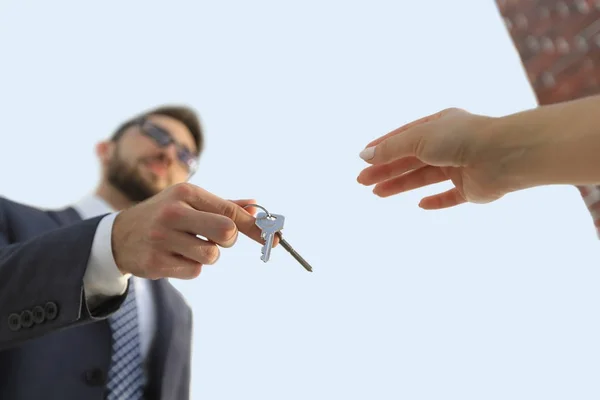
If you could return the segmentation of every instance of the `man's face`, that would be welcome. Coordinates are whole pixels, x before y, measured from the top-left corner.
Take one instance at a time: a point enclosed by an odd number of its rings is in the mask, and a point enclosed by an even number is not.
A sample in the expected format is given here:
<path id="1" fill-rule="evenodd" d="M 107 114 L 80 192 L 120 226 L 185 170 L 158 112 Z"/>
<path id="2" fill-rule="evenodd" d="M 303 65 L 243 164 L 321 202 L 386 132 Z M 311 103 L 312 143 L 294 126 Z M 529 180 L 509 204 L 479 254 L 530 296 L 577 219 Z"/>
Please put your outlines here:
<path id="1" fill-rule="evenodd" d="M 158 193 L 169 186 L 186 181 L 190 175 L 189 167 L 179 160 L 177 146 L 182 146 L 195 154 L 196 150 L 195 142 L 191 134 L 184 124 L 177 120 L 166 116 L 158 115 L 153 115 L 146 118 L 150 123 L 168 133 L 177 145 L 172 143 L 165 147 L 160 147 L 154 139 L 145 134 L 139 124 L 128 128 L 116 142 L 107 142 L 106 155 L 103 160 L 106 177 L 109 183 L 120 191 L 130 200 L 134 202 L 141 202 Z"/>

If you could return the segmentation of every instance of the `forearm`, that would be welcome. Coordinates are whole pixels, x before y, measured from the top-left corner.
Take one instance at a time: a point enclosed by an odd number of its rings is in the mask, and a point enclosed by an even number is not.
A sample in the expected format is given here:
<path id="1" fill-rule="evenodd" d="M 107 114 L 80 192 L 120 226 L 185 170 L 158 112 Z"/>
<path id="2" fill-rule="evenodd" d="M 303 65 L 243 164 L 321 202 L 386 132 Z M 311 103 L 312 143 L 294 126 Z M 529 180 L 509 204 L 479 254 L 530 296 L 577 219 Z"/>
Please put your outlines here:
<path id="1" fill-rule="evenodd" d="M 505 151 L 504 163 L 504 172 L 511 178 L 511 185 L 516 189 L 552 184 L 571 184 L 575 185 L 600 184 L 600 95 L 573 101 L 546 106 L 496 119 L 494 130 L 496 134 L 492 142 Z"/>
<path id="2" fill-rule="evenodd" d="M 91 313 L 84 296 L 83 277 L 86 270 L 94 236 L 99 219 L 92 219 L 43 234 L 26 242 L 7 245 L 6 240 L 0 240 L 0 349 L 14 346 L 25 340 L 37 337 L 56 330 L 106 317 L 120 306 L 123 295 L 103 304 Z M 39 314 L 39 309 L 51 303 L 55 305 L 56 313 Z M 29 321 L 30 312 L 36 313 L 37 321 Z"/>

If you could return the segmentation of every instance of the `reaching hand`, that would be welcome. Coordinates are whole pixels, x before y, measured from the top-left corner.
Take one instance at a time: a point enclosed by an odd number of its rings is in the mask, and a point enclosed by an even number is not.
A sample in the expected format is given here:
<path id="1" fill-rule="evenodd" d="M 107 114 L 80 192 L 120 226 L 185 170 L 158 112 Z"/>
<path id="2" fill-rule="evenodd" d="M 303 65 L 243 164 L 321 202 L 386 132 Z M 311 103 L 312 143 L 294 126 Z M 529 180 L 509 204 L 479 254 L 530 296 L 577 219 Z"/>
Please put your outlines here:
<path id="1" fill-rule="evenodd" d="M 375 185 L 374 194 L 385 197 L 449 180 L 456 186 L 445 192 L 423 198 L 418 206 L 427 209 L 438 209 L 450 207 L 466 202 L 483 203 L 490 202 L 499 198 L 511 190 L 501 175 L 503 160 L 508 156 L 511 150 L 503 147 L 493 148 L 490 144 L 490 134 L 494 118 L 471 114 L 463 110 L 451 108 L 423 118 L 401 127 L 370 143 L 361 153 L 361 158 L 373 165 L 364 169 L 358 176 L 358 182 L 365 185 Z"/>

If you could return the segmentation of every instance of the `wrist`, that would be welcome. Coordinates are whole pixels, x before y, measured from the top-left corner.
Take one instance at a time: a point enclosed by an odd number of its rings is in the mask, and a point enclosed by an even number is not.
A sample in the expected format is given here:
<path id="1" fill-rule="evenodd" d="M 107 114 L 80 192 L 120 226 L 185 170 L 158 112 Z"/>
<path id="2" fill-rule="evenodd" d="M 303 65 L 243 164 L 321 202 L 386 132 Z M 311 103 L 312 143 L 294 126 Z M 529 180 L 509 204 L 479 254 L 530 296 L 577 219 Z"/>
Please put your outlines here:
<path id="1" fill-rule="evenodd" d="M 111 245 L 114 262 L 118 270 L 124 275 L 128 275 L 130 274 L 127 270 L 123 268 L 123 263 L 120 251 L 120 246 L 118 246 L 118 243 L 123 243 L 121 236 L 121 231 L 119 227 L 123 213 L 124 212 L 119 212 L 115 217 L 112 227 L 111 238 Z"/>
<path id="2" fill-rule="evenodd" d="M 491 161 L 495 163 L 495 178 L 497 182 L 497 186 L 501 187 L 503 192 L 507 193 L 546 184 L 547 178 L 547 168 L 548 160 L 551 153 L 549 149 L 552 145 L 549 136 L 544 134 L 543 124 L 539 121 L 532 121 L 532 111 L 526 111 L 521 113 L 495 118 L 490 122 L 489 126 L 484 154 L 482 162 Z"/>
<path id="3" fill-rule="evenodd" d="M 537 186 L 554 184 L 593 185 L 600 184 L 600 140 L 598 114 L 600 107 L 600 96 L 545 106 L 500 118 L 497 123 L 497 140 L 508 151 L 505 156 L 506 175 L 517 190 Z"/>

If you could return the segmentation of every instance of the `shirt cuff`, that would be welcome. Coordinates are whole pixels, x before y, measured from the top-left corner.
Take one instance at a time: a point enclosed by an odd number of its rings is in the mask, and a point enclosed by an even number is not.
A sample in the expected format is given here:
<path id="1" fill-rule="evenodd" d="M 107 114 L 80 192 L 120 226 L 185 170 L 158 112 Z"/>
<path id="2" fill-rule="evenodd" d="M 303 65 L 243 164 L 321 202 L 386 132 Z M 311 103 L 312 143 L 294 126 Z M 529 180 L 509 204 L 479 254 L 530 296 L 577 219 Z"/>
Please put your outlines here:
<path id="1" fill-rule="evenodd" d="M 123 274 L 118 268 L 113 257 L 111 237 L 113 224 L 118 213 L 112 213 L 101 219 L 96 230 L 87 267 L 83 279 L 84 290 L 86 301 L 90 310 L 99 306 L 102 302 L 124 294 L 127 288 L 128 280 L 131 274 Z"/>

